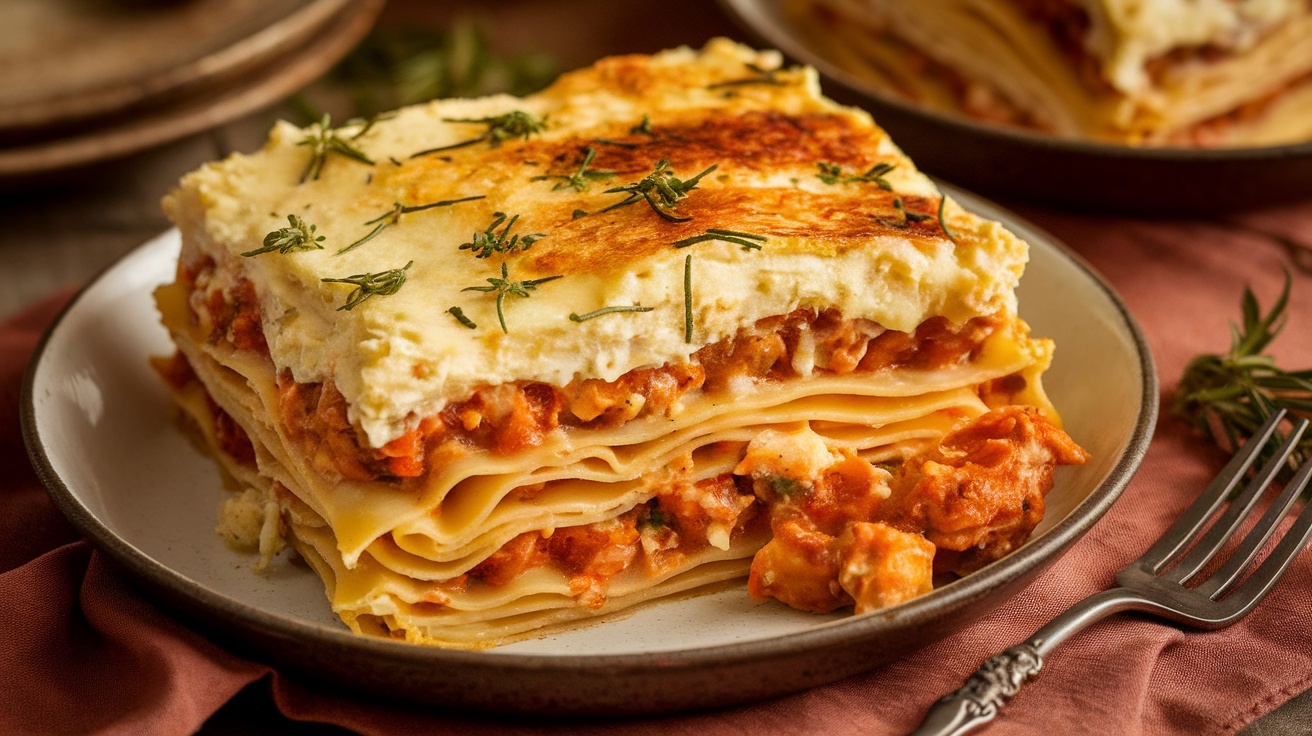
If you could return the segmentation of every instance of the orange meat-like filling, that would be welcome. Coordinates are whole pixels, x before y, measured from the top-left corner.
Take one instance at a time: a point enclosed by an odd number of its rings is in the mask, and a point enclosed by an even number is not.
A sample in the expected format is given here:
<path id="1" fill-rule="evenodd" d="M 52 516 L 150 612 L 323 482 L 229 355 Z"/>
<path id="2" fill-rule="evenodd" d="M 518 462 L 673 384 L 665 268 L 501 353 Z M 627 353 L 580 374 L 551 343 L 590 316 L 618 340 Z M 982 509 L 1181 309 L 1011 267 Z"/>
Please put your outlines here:
<path id="1" fill-rule="evenodd" d="M 439 414 L 416 421 L 408 431 L 381 448 L 369 448 L 347 417 L 345 400 L 332 384 L 297 384 L 286 370 L 278 376 L 283 425 L 307 448 L 307 453 L 324 461 L 318 468 L 354 480 L 423 477 L 437 460 L 475 449 L 509 455 L 540 444 L 558 427 L 608 428 L 645 416 L 660 416 L 689 391 L 721 392 L 738 380 L 785 380 L 799 376 L 793 362 L 804 330 L 813 342 L 815 370 L 832 373 L 871 372 L 891 367 L 936 368 L 966 361 L 1001 323 L 997 318 L 976 318 L 957 328 L 942 318 L 930 318 L 913 333 L 884 330 L 866 320 L 845 320 L 833 310 L 818 313 L 800 309 L 787 315 L 766 319 L 733 338 L 700 348 L 689 363 L 635 369 L 610 382 L 595 379 L 577 380 L 561 388 L 538 382 L 518 382 L 480 388 L 467 399 L 449 404 Z"/>
<path id="2" fill-rule="evenodd" d="M 769 532 L 770 539 L 753 557 L 748 584 L 749 593 L 759 599 L 773 598 L 800 610 L 822 613 L 853 605 L 858 613 L 900 603 L 931 591 L 935 573 L 965 574 L 1007 554 L 1025 542 L 1042 517 L 1055 466 L 1084 463 L 1089 455 L 1033 408 L 1012 406 L 991 411 L 946 435 L 938 446 L 901 462 L 891 473 L 847 451 L 831 452 L 820 463 L 812 462 L 815 449 L 798 438 L 778 435 L 746 445 L 741 463 L 730 473 L 694 483 L 675 479 L 653 498 L 613 520 L 519 535 L 463 576 L 436 584 L 429 602 L 442 603 L 472 585 L 503 586 L 534 567 L 550 567 L 569 578 L 571 592 L 584 606 L 601 607 L 612 579 L 631 569 L 648 576 L 660 576 L 710 546 L 715 526 L 731 530 L 724 541 L 734 543 L 745 533 Z"/>

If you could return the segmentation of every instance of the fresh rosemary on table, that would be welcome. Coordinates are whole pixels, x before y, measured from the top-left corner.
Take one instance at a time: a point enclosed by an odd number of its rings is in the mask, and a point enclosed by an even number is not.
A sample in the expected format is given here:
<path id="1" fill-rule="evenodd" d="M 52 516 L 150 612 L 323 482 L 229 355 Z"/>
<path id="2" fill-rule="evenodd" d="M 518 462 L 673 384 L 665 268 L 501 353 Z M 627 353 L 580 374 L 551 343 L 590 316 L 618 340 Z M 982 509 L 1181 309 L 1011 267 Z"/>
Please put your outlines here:
<path id="1" fill-rule="evenodd" d="M 1225 451 L 1234 452 L 1276 409 L 1285 408 L 1294 416 L 1312 417 L 1312 369 L 1289 371 L 1278 367 L 1272 357 L 1263 353 L 1286 325 L 1285 311 L 1290 294 L 1291 279 L 1287 273 L 1281 293 L 1269 311 L 1264 315 L 1251 288 L 1245 288 L 1242 300 L 1242 326 L 1231 325 L 1231 346 L 1227 353 L 1198 355 L 1186 366 L 1172 401 L 1172 411 L 1192 424 Z M 1295 467 L 1312 455 L 1312 437 L 1304 436 L 1289 460 L 1289 467 Z M 1280 442 L 1276 438 L 1263 450 L 1262 459 L 1269 457 Z"/>

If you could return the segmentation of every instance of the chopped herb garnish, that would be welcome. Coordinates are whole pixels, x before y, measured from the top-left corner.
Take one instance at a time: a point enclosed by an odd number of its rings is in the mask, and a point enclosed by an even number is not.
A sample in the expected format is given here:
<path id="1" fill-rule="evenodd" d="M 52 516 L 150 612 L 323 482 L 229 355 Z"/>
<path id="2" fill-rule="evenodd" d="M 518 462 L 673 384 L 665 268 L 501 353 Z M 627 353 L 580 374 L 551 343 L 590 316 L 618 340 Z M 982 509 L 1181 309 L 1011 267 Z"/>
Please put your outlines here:
<path id="1" fill-rule="evenodd" d="M 471 241 L 460 245 L 459 250 L 472 250 L 478 258 L 486 258 L 494 254 L 522 252 L 530 248 L 532 244 L 546 235 L 541 232 L 522 236 L 518 234 L 511 236 L 510 232 L 518 220 L 519 214 L 509 218 L 502 212 L 495 212 L 491 223 L 486 230 L 474 233 Z M 497 227 L 502 227 L 501 232 L 496 232 Z"/>
<path id="2" fill-rule="evenodd" d="M 580 209 L 575 209 L 572 214 L 572 219 L 578 219 L 587 216 L 588 212 L 584 210 Z"/>
<path id="3" fill-rule="evenodd" d="M 458 306 L 453 306 L 446 311 L 450 314 L 462 325 L 470 329 L 476 329 L 477 325 L 463 313 L 463 310 Z"/>
<path id="4" fill-rule="evenodd" d="M 603 315 L 615 313 L 642 312 L 649 312 L 653 310 L 653 307 L 644 307 L 643 306 L 608 306 L 580 315 L 576 313 L 570 313 L 569 319 L 576 322 L 583 322 Z"/>
<path id="5" fill-rule="evenodd" d="M 684 329 L 685 343 L 692 343 L 693 327 L 692 288 L 692 272 L 691 268 L 692 256 L 690 253 L 685 259 L 684 280 L 684 310 L 685 322 Z"/>
<path id="6" fill-rule="evenodd" d="M 748 63 L 747 67 L 753 72 L 753 76 L 719 82 L 708 85 L 708 89 L 718 89 L 730 87 L 753 85 L 763 85 L 784 86 L 789 83 L 777 77 L 781 69 L 765 69 L 755 64 Z"/>
<path id="7" fill-rule="evenodd" d="M 370 240 L 387 228 L 398 223 L 402 215 L 434 208 L 449 206 L 460 203 L 484 199 L 486 195 L 476 195 L 468 197 L 449 200 L 444 200 L 418 205 L 403 205 L 399 202 L 394 204 L 393 209 L 364 223 L 366 225 L 376 225 L 368 234 L 338 251 L 337 255 L 350 251 Z"/>
<path id="8" fill-rule="evenodd" d="M 957 239 L 952 231 L 948 228 L 945 218 L 946 195 L 941 195 L 937 213 L 938 222 L 945 236 L 954 241 Z"/>
<path id="9" fill-rule="evenodd" d="M 376 273 L 365 273 L 342 278 L 325 278 L 320 280 L 325 283 L 347 283 L 356 287 L 348 296 L 347 301 L 336 311 L 350 310 L 372 297 L 394 295 L 406 281 L 406 273 L 413 264 L 411 260 L 404 267 Z"/>
<path id="10" fill-rule="evenodd" d="M 471 139 L 448 145 L 424 150 L 412 155 L 412 158 L 455 149 L 486 142 L 492 147 L 499 147 L 503 142 L 517 138 L 526 140 L 532 135 L 546 129 L 546 117 L 539 118 L 523 111 L 513 111 L 502 115 L 480 118 L 444 118 L 444 122 L 479 124 L 487 125 L 487 129 L 483 134 Z"/>
<path id="11" fill-rule="evenodd" d="M 839 165 L 825 162 L 821 162 L 816 164 L 820 171 L 816 176 L 827 184 L 866 183 L 873 183 L 887 191 L 893 191 L 892 185 L 883 177 L 896 168 L 896 164 L 882 163 L 876 164 L 863 174 L 844 175 Z"/>
<path id="12" fill-rule="evenodd" d="M 307 146 L 310 150 L 310 156 L 299 180 L 301 184 L 310 179 L 318 180 L 328 157 L 333 154 L 365 164 L 372 165 L 374 161 L 351 143 L 370 130 L 376 119 L 371 119 L 352 135 L 344 137 L 342 130 L 331 128 L 331 117 L 325 113 L 319 122 L 311 125 L 306 137 L 297 143 L 298 146 Z"/>
<path id="13" fill-rule="evenodd" d="M 600 144 L 625 148 L 630 149 L 635 149 L 639 147 L 638 143 L 598 137 L 593 139 L 593 142 Z"/>
<path id="14" fill-rule="evenodd" d="M 532 177 L 530 181 L 559 180 L 553 187 L 553 191 L 568 187 L 580 192 L 587 190 L 592 181 L 610 178 L 616 174 L 614 170 L 593 169 L 589 168 L 596 155 L 596 149 L 590 146 L 582 148 L 583 158 L 578 168 L 574 173 L 567 175 L 541 175 Z"/>
<path id="15" fill-rule="evenodd" d="M 905 221 L 915 223 L 933 219 L 933 216 L 925 214 L 908 211 L 900 197 L 895 197 L 893 203 L 894 207 L 902 214 Z"/>
<path id="16" fill-rule="evenodd" d="M 496 293 L 496 307 L 499 323 L 504 333 L 508 333 L 504 315 L 504 300 L 507 294 L 513 294 L 517 296 L 526 298 L 530 296 L 529 292 L 536 289 L 538 285 L 563 277 L 559 275 L 524 281 L 513 281 L 509 279 L 507 263 L 501 262 L 501 278 L 491 277 L 487 279 L 489 286 L 479 286 L 467 287 L 461 291 L 476 291 L 486 293 Z"/>
<path id="17" fill-rule="evenodd" d="M 305 223 L 303 219 L 294 214 L 289 214 L 287 218 L 290 226 L 268 233 L 263 240 L 263 247 L 240 254 L 245 257 L 251 257 L 276 251 L 282 254 L 288 254 L 294 252 L 318 249 L 323 249 L 321 243 L 326 239 L 323 235 L 315 235 L 316 225 Z"/>
<path id="18" fill-rule="evenodd" d="M 672 245 L 676 248 L 684 248 L 698 243 L 717 240 L 740 245 L 745 250 L 760 250 L 763 243 L 767 241 L 767 237 L 759 235 L 737 231 L 718 229 L 708 229 L 702 234 L 675 241 Z"/>
<path id="19" fill-rule="evenodd" d="M 640 123 L 629 129 L 630 134 L 639 135 L 652 135 L 650 116 L 648 114 L 644 114 Z"/>
<path id="20" fill-rule="evenodd" d="M 618 203 L 605 207 L 604 212 L 645 200 L 656 214 L 669 221 L 682 222 L 692 218 L 672 214 L 669 210 L 673 208 L 695 188 L 699 180 L 719 166 L 712 165 L 686 182 L 672 175 L 668 160 L 662 159 L 656 163 L 653 172 L 635 183 L 606 190 L 606 193 L 627 193 L 628 197 Z"/>
<path id="21" fill-rule="evenodd" d="M 804 490 L 804 486 L 796 480 L 785 476 L 775 476 L 770 479 L 770 489 L 777 495 L 783 497 L 788 497 L 793 496 Z"/>
<path id="22" fill-rule="evenodd" d="M 649 530 L 652 531 L 657 531 L 670 525 L 673 520 L 671 517 L 660 510 L 658 499 L 653 499 L 648 505 L 643 513 L 637 521 L 635 525 L 639 531 Z"/>
<path id="23" fill-rule="evenodd" d="M 1291 279 L 1288 272 L 1281 293 L 1268 313 L 1263 314 L 1252 290 L 1245 287 L 1242 300 L 1242 326 L 1231 326 L 1231 347 L 1225 354 L 1203 354 L 1192 359 L 1185 368 L 1171 406 L 1173 413 L 1187 420 L 1226 452 L 1235 452 L 1276 410 L 1285 409 L 1295 416 L 1312 417 L 1312 369 L 1290 371 L 1278 367 L 1272 357 L 1263 353 L 1287 324 L 1285 312 L 1290 295 Z M 1312 455 L 1312 437 L 1304 435 L 1290 459 L 1289 468 L 1296 467 Z M 1261 458 L 1269 458 L 1281 441 L 1273 439 L 1262 451 Z"/>

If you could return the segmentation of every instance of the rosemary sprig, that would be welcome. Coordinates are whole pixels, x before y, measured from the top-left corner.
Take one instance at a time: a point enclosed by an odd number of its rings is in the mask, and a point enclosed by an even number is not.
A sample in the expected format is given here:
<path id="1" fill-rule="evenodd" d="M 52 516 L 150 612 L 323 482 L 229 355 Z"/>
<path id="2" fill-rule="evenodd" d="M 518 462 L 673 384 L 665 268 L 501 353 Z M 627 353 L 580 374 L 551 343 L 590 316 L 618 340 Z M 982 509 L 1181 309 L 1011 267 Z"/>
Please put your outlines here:
<path id="1" fill-rule="evenodd" d="M 689 221 L 691 217 L 675 215 L 669 211 L 673 208 L 694 189 L 702 178 L 719 167 L 715 163 L 692 178 L 685 181 L 674 176 L 668 160 L 662 159 L 655 164 L 653 172 L 637 182 L 627 185 L 608 189 L 605 193 L 628 193 L 624 200 L 606 207 L 601 211 L 608 211 L 644 200 L 648 203 L 652 211 L 664 219 L 676 222 Z"/>
<path id="2" fill-rule="evenodd" d="M 336 252 L 335 255 L 343 254 L 367 242 L 389 227 L 399 223 L 402 215 L 434 208 L 449 206 L 460 203 L 484 199 L 486 195 L 476 195 L 467 197 L 449 200 L 444 200 L 418 205 L 403 205 L 399 202 L 395 203 L 392 209 L 384 214 L 365 222 L 365 225 L 376 225 L 371 231 L 361 238 Z"/>
<path id="3" fill-rule="evenodd" d="M 501 262 L 501 278 L 491 277 L 487 279 L 489 286 L 478 286 L 466 287 L 461 291 L 476 291 L 486 293 L 496 293 L 496 309 L 499 323 L 504 333 L 508 333 L 504 315 L 504 299 L 509 293 L 524 298 L 531 296 L 529 292 L 535 290 L 538 285 L 562 278 L 558 275 L 523 281 L 513 281 L 509 279 L 507 263 Z"/>
<path id="4" fill-rule="evenodd" d="M 781 69 L 765 69 L 755 64 L 750 63 L 746 65 L 753 74 L 748 77 L 719 82 L 708 85 L 707 89 L 719 89 L 742 86 L 755 85 L 787 86 L 788 82 L 777 77 Z"/>
<path id="5" fill-rule="evenodd" d="M 516 110 L 502 115 L 479 118 L 443 118 L 444 122 L 479 124 L 486 125 L 486 130 L 477 137 L 449 145 L 428 149 L 412 154 L 411 158 L 452 150 L 485 142 L 491 147 L 499 147 L 503 142 L 517 138 L 527 140 L 530 136 L 546 129 L 546 117 L 540 118 L 528 113 Z"/>
<path id="6" fill-rule="evenodd" d="M 331 128 L 331 117 L 325 113 L 319 122 L 312 124 L 305 138 L 298 142 L 297 146 L 307 146 L 310 150 L 310 156 L 299 180 L 300 183 L 319 178 L 328 157 L 333 154 L 372 166 L 375 162 L 355 146 L 353 142 L 369 131 L 372 127 L 376 119 L 371 119 L 362 125 L 358 131 L 348 137 L 344 135 L 341 129 Z"/>
<path id="7" fill-rule="evenodd" d="M 884 177 L 896 168 L 896 164 L 884 162 L 876 164 L 862 174 L 853 174 L 845 175 L 839 165 L 826 162 L 818 162 L 817 166 L 820 171 L 816 176 L 825 183 L 830 185 L 852 183 L 874 183 L 880 188 L 887 191 L 893 191 L 893 187 Z"/>
<path id="8" fill-rule="evenodd" d="M 945 219 L 945 215 L 946 195 L 941 195 L 937 213 L 937 217 L 940 227 L 947 238 L 955 242 L 956 238 L 955 234 L 949 229 Z"/>
<path id="9" fill-rule="evenodd" d="M 635 305 L 631 306 L 618 305 L 620 306 L 608 306 L 580 315 L 576 313 L 571 313 L 568 318 L 575 322 L 583 322 L 604 315 L 616 313 L 649 312 L 653 310 L 653 307 L 644 307 Z"/>
<path id="10" fill-rule="evenodd" d="M 541 175 L 532 177 L 530 181 L 559 180 L 553 187 L 553 192 L 569 186 L 580 193 L 589 188 L 591 182 L 610 178 L 616 175 L 617 171 L 590 168 L 597 152 L 593 146 L 586 146 L 582 148 L 583 158 L 578 168 L 574 173 L 567 175 Z"/>
<path id="11" fill-rule="evenodd" d="M 356 287 L 348 296 L 347 301 L 336 311 L 351 310 L 363 302 L 375 296 L 385 296 L 397 293 L 406 280 L 406 273 L 413 264 L 411 260 L 404 267 L 376 273 L 365 273 L 342 278 L 324 278 L 320 280 L 325 283 L 347 283 Z"/>
<path id="12" fill-rule="evenodd" d="M 1261 354 L 1279 334 L 1286 324 L 1285 312 L 1290 294 L 1291 278 L 1287 273 L 1282 291 L 1269 312 L 1263 314 L 1251 289 L 1245 288 L 1242 301 L 1242 326 L 1231 325 L 1231 346 L 1226 354 L 1204 354 L 1197 356 L 1187 364 L 1172 402 L 1172 412 L 1187 420 L 1225 451 L 1234 452 L 1276 409 L 1285 408 L 1294 416 L 1312 417 L 1312 369 L 1288 371 L 1276 366 L 1273 357 Z M 1312 437 L 1303 437 L 1289 460 L 1291 469 L 1312 455 Z M 1282 439 L 1277 436 L 1264 448 L 1261 457 L 1268 458 Z"/>
<path id="13" fill-rule="evenodd" d="M 312 224 L 308 224 L 300 217 L 294 214 L 288 214 L 289 226 L 268 233 L 263 240 L 263 247 L 242 253 L 242 257 L 251 257 L 276 251 L 282 254 L 318 249 L 323 249 L 321 244 L 325 239 L 324 235 L 315 236 L 316 226 Z"/>
<path id="14" fill-rule="evenodd" d="M 672 245 L 676 248 L 684 248 L 698 243 L 716 240 L 740 245 L 744 251 L 759 250 L 768 239 L 764 236 L 732 230 L 714 229 L 708 229 L 702 234 L 675 241 Z"/>
<path id="15" fill-rule="evenodd" d="M 477 329 L 477 324 L 467 317 L 459 306 L 452 306 L 446 311 L 450 314 L 462 325 L 470 329 Z"/>
<path id="16" fill-rule="evenodd" d="M 685 259 L 684 278 L 684 315 L 685 319 L 684 329 L 685 343 L 691 343 L 693 334 L 693 323 L 692 282 L 692 256 L 690 253 Z"/>
<path id="17" fill-rule="evenodd" d="M 522 236 L 518 234 L 511 236 L 510 232 L 519 218 L 518 213 L 508 219 L 504 212 L 495 212 L 491 224 L 483 231 L 474 233 L 471 241 L 460 245 L 458 250 L 472 250 L 477 258 L 486 258 L 494 254 L 523 252 L 528 249 L 538 240 L 546 236 L 542 232 Z M 498 227 L 503 227 L 499 232 L 495 231 Z"/>
<path id="18" fill-rule="evenodd" d="M 904 221 L 912 223 L 925 221 L 930 219 L 934 216 L 914 212 L 907 210 L 901 198 L 896 196 L 893 202 L 894 208 L 902 214 Z"/>

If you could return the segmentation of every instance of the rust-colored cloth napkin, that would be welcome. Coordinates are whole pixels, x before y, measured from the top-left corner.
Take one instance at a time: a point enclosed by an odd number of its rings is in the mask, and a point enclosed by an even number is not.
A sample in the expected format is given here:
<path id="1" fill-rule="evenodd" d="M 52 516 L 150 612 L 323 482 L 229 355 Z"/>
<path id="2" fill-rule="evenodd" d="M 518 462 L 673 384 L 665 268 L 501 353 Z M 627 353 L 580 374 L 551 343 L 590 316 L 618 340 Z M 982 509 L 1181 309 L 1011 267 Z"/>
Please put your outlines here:
<path id="1" fill-rule="evenodd" d="M 267 676 L 278 709 L 293 719 L 333 723 L 368 734 L 616 733 L 673 736 L 677 734 L 833 733 L 896 734 L 912 730 L 934 699 L 955 688 L 984 658 L 1015 643 L 1077 600 L 1110 585 L 1115 571 L 1142 552 L 1216 472 L 1224 459 L 1165 411 L 1142 469 L 1106 517 L 1026 590 L 968 628 L 888 666 L 800 694 L 730 710 L 621 721 L 532 722 L 376 703 L 297 680 L 224 651 L 143 599 L 63 522 L 29 469 L 19 436 L 17 406 L 21 371 L 41 331 L 65 297 L 57 297 L 0 326 L 0 542 L 0 733 L 189 734 L 245 686 Z M 1256 612 L 1219 632 L 1186 631 L 1152 618 L 1123 615 L 1098 624 L 1065 644 L 990 728 L 989 734 L 1103 733 L 1107 734 L 1230 734 L 1312 685 L 1312 553 L 1305 553 Z M 1225 351 L 1244 285 L 1250 285 L 1265 305 L 1275 300 L 1285 272 L 1294 266 L 1290 248 L 1312 247 L 1311 203 L 1220 220 L 1148 221 L 1035 211 L 1024 212 L 1087 258 L 1122 295 L 1150 338 L 1167 400 L 1187 360 L 1199 352 Z M 1273 350 L 1282 366 L 1312 367 L 1312 277 L 1295 269 L 1289 324 Z"/>

